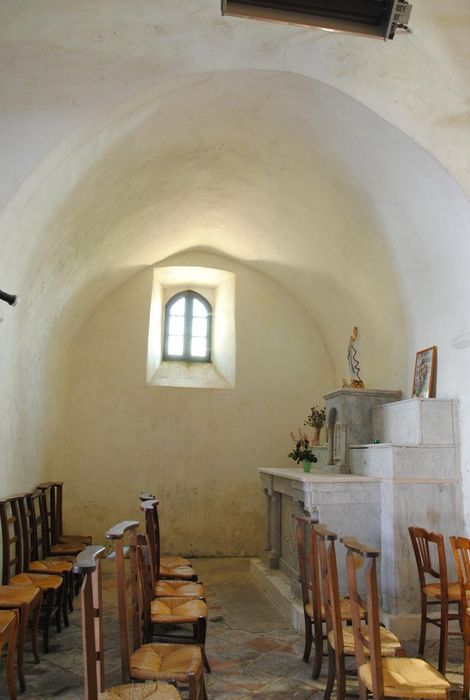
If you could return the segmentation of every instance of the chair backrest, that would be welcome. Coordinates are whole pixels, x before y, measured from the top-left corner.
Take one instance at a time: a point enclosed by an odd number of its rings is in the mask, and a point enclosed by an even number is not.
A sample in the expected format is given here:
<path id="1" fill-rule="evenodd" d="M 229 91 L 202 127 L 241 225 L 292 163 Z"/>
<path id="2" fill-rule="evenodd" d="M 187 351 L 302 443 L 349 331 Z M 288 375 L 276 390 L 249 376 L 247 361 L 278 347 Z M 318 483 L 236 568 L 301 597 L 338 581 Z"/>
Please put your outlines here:
<path id="1" fill-rule="evenodd" d="M 440 534 L 428 531 L 423 528 L 411 526 L 408 529 L 410 536 L 417 565 L 421 590 L 427 584 L 427 577 L 439 580 L 441 597 L 444 602 L 448 599 L 448 580 L 444 537 Z"/>
<path id="2" fill-rule="evenodd" d="M 320 566 L 322 586 L 322 597 L 325 614 L 327 633 L 332 631 L 334 636 L 336 654 L 341 655 L 344 650 L 341 616 L 341 608 L 339 586 L 335 546 L 335 543 L 338 538 L 336 533 L 329 531 L 324 525 L 317 525 L 312 528 L 312 536 L 317 540 L 320 560 Z"/>
<path id="3" fill-rule="evenodd" d="M 48 529 L 50 545 L 57 544 L 62 534 L 62 494 L 63 482 L 47 482 L 40 484 L 36 487 L 41 491 L 44 497 L 44 502 L 46 509 L 47 520 L 46 525 Z"/>
<path id="4" fill-rule="evenodd" d="M 2 534 L 2 584 L 7 585 L 13 576 L 23 571 L 23 560 L 22 541 L 21 522 L 16 497 L 0 500 L 0 518 Z"/>
<path id="5" fill-rule="evenodd" d="M 470 589 L 470 538 L 450 536 L 450 541 L 456 567 L 458 579 L 460 585 L 461 605 L 465 610 L 468 605 L 468 599 L 467 594 Z M 470 626 L 470 617 L 467 615 L 461 615 L 462 619 Z"/>
<path id="6" fill-rule="evenodd" d="M 26 494 L 26 513 L 31 535 L 31 554 L 32 560 L 43 559 L 50 555 L 50 541 L 48 523 L 46 500 L 43 492 L 37 489 L 32 492 Z"/>
<path id="7" fill-rule="evenodd" d="M 120 635 L 121 667 L 123 684 L 130 681 L 130 655 L 142 645 L 141 637 L 138 570 L 137 557 L 137 530 L 140 524 L 136 521 L 124 521 L 117 524 L 107 531 L 106 538 L 113 542 L 116 562 L 117 587 Z M 126 559 L 129 564 L 129 571 L 126 573 Z"/>
<path id="8" fill-rule="evenodd" d="M 103 617 L 101 579 L 101 569 L 100 558 L 107 549 L 103 546 L 89 546 L 77 556 L 74 572 L 83 574 L 83 578 L 80 595 L 81 599 L 81 613 L 85 692 L 85 700 L 97 700 L 99 694 L 105 690 L 104 673 Z"/>
<path id="9" fill-rule="evenodd" d="M 155 499 L 150 500 L 142 500 L 140 507 L 144 514 L 145 518 L 146 543 L 148 548 L 148 556 L 150 568 L 150 576 L 154 587 L 160 576 L 160 534 L 158 510 L 159 501 Z"/>
<path id="10" fill-rule="evenodd" d="M 141 588 L 142 617 L 143 637 L 144 641 L 150 641 L 152 637 L 151 603 L 155 596 L 155 588 L 152 579 L 151 572 L 150 555 L 149 557 L 150 549 L 148 539 L 146 534 L 138 534 L 137 553 L 138 566 Z"/>
<path id="11" fill-rule="evenodd" d="M 295 536 L 297 547 L 299 567 L 299 573 L 303 604 L 304 608 L 310 601 L 312 604 L 314 617 L 317 621 L 321 621 L 321 595 L 319 561 L 317 543 L 314 537 L 312 537 L 312 530 L 313 526 L 318 524 L 318 519 L 297 515 L 293 515 L 295 526 Z"/>
<path id="12" fill-rule="evenodd" d="M 29 571 L 29 566 L 31 561 L 41 558 L 34 554 L 35 540 L 33 531 L 30 524 L 30 519 L 28 515 L 27 496 L 31 495 L 31 492 L 16 497 L 16 507 L 21 526 L 21 535 L 22 561 L 23 571 Z"/>
<path id="13" fill-rule="evenodd" d="M 365 546 L 353 538 L 343 538 L 342 541 L 347 551 L 346 562 L 353 629 L 356 661 L 358 668 L 366 662 L 365 648 L 368 650 L 368 655 L 371 666 L 373 698 L 382 698 L 384 691 L 382 658 L 381 653 L 379 603 L 377 579 L 377 560 L 381 553 L 378 549 Z M 366 590 L 365 599 L 359 592 L 357 577 L 357 571 L 360 565 L 364 566 L 364 574 Z M 363 634 L 366 623 L 361 620 L 361 608 L 367 611 L 367 635 Z"/>

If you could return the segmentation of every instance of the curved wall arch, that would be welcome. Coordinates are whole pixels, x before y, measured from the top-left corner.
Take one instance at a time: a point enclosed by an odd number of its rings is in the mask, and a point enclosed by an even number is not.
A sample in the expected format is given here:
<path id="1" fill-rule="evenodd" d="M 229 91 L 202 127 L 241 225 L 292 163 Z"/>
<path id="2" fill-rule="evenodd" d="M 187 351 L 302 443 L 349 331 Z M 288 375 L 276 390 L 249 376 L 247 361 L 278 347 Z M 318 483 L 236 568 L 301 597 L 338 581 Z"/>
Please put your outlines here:
<path id="1" fill-rule="evenodd" d="M 25 303 L 8 317 L 2 358 L 3 400 L 13 418 L 5 430 L 21 436 L 5 456 L 5 464 L 38 462 L 45 471 L 57 473 L 61 470 L 63 417 L 67 396 L 67 352 L 81 326 L 105 296 L 140 269 L 180 251 L 195 248 L 216 250 L 263 272 L 288 289 L 316 322 L 332 359 L 336 384 L 346 371 L 344 348 L 352 323 L 359 325 L 363 336 L 363 375 L 370 385 L 405 389 L 414 350 L 436 342 L 440 346 L 439 393 L 460 395 L 465 405 L 470 386 L 460 380 L 465 354 L 450 347 L 450 339 L 467 331 L 463 314 L 469 295 L 464 271 L 468 242 L 469 205 L 458 186 L 436 161 L 404 135 L 352 99 L 329 87 L 297 75 L 264 71 L 233 71 L 201 76 L 195 84 L 180 83 L 164 97 L 118 119 L 83 142 L 77 136 L 72 151 L 64 144 L 52 170 L 42 173 L 28 199 L 1 220 L 0 235 L 15 273 L 6 275 L 23 294 Z M 15 407 L 17 393 L 32 396 L 28 407 Z M 441 270 L 449 284 L 436 284 Z M 25 442 L 23 435 L 31 424 L 34 431 Z"/>

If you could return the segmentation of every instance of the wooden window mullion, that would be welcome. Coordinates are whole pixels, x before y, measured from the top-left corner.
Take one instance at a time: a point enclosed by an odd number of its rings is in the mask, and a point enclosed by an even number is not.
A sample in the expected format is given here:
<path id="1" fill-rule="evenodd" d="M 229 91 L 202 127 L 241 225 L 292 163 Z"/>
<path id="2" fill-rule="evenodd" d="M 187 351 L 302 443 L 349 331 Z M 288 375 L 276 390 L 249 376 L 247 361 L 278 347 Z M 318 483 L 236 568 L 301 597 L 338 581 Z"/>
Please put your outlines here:
<path id="1" fill-rule="evenodd" d="M 183 359 L 187 361 L 191 361 L 191 345 L 192 329 L 193 307 L 193 297 L 189 293 L 186 297 L 185 313 L 184 330 L 184 350 Z"/>

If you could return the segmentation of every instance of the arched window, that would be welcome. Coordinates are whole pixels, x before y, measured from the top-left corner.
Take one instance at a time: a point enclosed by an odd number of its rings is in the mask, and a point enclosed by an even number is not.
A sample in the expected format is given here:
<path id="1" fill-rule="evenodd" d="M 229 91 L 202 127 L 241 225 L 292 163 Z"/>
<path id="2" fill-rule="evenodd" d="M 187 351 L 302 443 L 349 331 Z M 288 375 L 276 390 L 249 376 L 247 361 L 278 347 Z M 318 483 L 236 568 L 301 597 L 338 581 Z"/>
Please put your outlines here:
<path id="1" fill-rule="evenodd" d="M 211 342 L 212 308 L 209 302 L 201 294 L 188 290 L 177 294 L 170 299 L 165 306 L 164 337 L 164 346 L 163 359 L 196 362 L 211 362 Z"/>

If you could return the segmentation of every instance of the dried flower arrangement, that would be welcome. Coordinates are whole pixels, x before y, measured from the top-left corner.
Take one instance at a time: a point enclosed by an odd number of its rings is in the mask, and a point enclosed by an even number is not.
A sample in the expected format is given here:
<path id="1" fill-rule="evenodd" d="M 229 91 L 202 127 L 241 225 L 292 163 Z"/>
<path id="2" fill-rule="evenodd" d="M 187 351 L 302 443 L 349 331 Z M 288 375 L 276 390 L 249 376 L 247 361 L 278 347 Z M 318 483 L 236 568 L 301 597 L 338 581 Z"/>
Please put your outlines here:
<path id="1" fill-rule="evenodd" d="M 310 414 L 304 424 L 311 426 L 320 430 L 324 426 L 326 417 L 326 406 L 321 409 L 317 406 L 313 406 L 310 410 Z"/>

